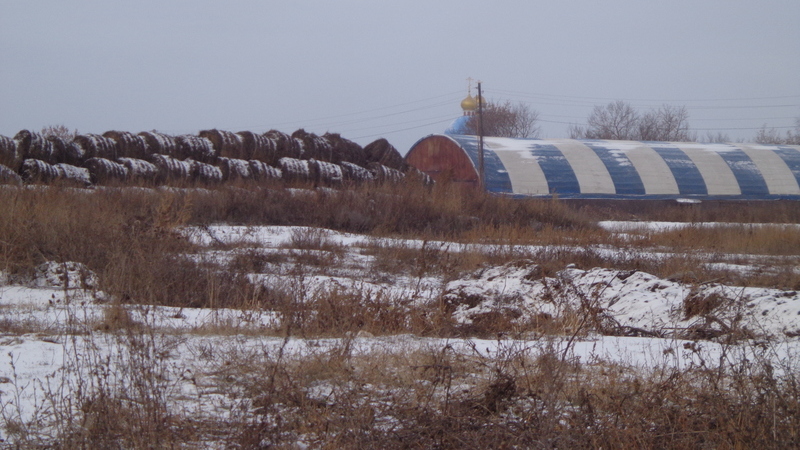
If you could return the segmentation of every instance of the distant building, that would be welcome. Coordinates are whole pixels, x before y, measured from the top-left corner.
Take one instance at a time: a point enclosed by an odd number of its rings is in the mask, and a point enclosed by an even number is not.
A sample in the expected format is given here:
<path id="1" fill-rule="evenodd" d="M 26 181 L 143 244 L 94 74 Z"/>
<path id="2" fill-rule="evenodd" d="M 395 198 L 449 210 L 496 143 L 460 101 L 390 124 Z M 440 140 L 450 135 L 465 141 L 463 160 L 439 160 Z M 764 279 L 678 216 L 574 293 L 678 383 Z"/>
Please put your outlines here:
<path id="1" fill-rule="evenodd" d="M 528 139 L 484 137 L 485 185 L 487 191 L 512 195 L 541 196 L 557 195 L 562 198 L 767 199 L 800 199 L 800 146 L 747 144 L 708 144 L 677 142 L 651 142 L 555 139 Z M 432 135 L 419 140 L 406 155 L 406 162 L 436 179 L 443 179 L 478 186 L 479 148 L 478 136 L 457 134 L 461 122 L 457 119 L 444 135 Z"/>

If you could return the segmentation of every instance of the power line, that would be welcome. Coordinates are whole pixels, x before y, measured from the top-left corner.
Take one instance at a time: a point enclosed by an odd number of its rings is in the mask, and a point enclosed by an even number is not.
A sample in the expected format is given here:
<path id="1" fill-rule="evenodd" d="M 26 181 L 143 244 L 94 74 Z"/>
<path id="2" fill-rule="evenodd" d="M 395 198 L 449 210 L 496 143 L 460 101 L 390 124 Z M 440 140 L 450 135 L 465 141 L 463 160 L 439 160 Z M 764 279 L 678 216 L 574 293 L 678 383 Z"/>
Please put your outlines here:
<path id="1" fill-rule="evenodd" d="M 572 96 L 551 94 L 535 93 L 527 93 L 523 92 L 498 89 L 494 89 L 496 92 L 522 96 L 539 97 L 549 98 L 554 100 L 563 99 L 597 100 L 604 101 L 614 101 L 618 100 L 629 101 L 654 102 L 714 102 L 762 100 L 780 100 L 800 98 L 800 94 L 796 95 L 773 96 L 763 97 L 748 97 L 721 99 L 719 98 L 715 99 L 711 98 L 703 99 L 624 99 L 616 98 L 594 97 Z"/>

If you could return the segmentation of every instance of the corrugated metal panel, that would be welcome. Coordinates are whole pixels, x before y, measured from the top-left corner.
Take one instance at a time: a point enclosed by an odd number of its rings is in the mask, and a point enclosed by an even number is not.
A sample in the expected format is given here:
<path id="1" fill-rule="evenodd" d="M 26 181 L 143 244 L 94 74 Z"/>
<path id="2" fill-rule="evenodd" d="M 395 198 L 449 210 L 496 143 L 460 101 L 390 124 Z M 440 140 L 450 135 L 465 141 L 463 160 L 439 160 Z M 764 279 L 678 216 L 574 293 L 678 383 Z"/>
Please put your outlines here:
<path id="1" fill-rule="evenodd" d="M 566 197 L 607 198 L 612 197 L 645 198 L 711 197 L 718 198 L 800 198 L 800 146 L 779 146 L 748 144 L 715 144 L 554 139 L 550 140 L 485 137 L 486 190 L 523 195 L 545 195 L 556 194 Z M 479 144 L 476 136 L 448 136 L 468 158 L 476 169 L 479 164 Z M 408 158 L 423 161 L 413 153 L 433 151 L 423 143 L 440 135 L 422 139 L 410 150 Z M 417 166 L 423 172 L 425 167 Z"/>

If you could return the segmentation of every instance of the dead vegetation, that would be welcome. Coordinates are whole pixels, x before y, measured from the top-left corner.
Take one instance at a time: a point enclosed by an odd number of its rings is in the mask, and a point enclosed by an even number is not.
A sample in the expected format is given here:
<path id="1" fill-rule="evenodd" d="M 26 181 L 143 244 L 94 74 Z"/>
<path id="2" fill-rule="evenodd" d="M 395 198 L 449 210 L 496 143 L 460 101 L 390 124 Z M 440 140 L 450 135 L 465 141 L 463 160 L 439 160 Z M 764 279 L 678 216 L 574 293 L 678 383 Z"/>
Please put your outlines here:
<path id="1" fill-rule="evenodd" d="M 699 284 L 713 279 L 798 290 L 800 278 L 796 271 L 800 231 L 794 227 L 734 227 L 713 231 L 695 226 L 673 231 L 647 233 L 630 240 L 621 240 L 596 225 L 596 220 L 622 214 L 559 201 L 524 200 L 478 195 L 450 186 L 425 187 L 415 184 L 343 191 L 223 188 L 206 190 L 144 189 L 0 188 L 0 269 L 14 279 L 26 279 L 45 261 L 79 261 L 98 275 L 100 287 L 112 300 L 103 316 L 86 329 L 59 336 L 67 355 L 65 372 L 91 376 L 67 378 L 62 385 L 45 386 L 47 401 L 37 413 L 41 424 L 22 421 L 8 404 L 1 409 L 12 448 L 202 448 L 212 442 L 220 448 L 638 448 L 791 448 L 800 446 L 800 399 L 796 371 L 767 363 L 770 343 L 754 344 L 750 359 L 705 361 L 676 369 L 666 362 L 677 353 L 695 354 L 697 347 L 677 347 L 664 354 L 665 363 L 647 374 L 632 365 L 576 360 L 570 350 L 576 338 L 609 329 L 592 301 L 557 320 L 543 315 L 525 328 L 515 328 L 513 313 L 488 315 L 466 328 L 454 323 L 445 299 L 433 305 L 370 290 L 367 281 L 407 276 L 422 290 L 431 275 L 451 280 L 479 269 L 522 259 L 535 260 L 539 271 L 531 277 L 550 277 L 568 265 L 638 270 Z M 274 348 L 183 346 L 180 337 L 134 318 L 129 309 L 133 304 L 274 311 L 280 319 L 277 327 L 263 327 L 261 335 L 283 343 Z M 215 223 L 299 226 L 281 254 L 243 245 L 223 264 L 207 253 L 235 247 L 221 242 L 201 250 L 177 231 L 186 225 L 207 226 Z M 205 363 L 219 393 L 233 402 L 224 415 L 208 417 L 177 409 L 168 400 L 176 379 L 197 375 L 172 372 L 168 356 L 174 351 L 193 351 Z M 313 275 L 335 271 L 351 249 L 329 240 L 326 229 L 365 234 L 365 242 L 357 251 L 373 261 L 364 271 L 365 287 L 360 291 L 312 288 Z M 691 220 L 769 221 L 772 216 L 797 224 L 796 204 L 775 202 L 749 211 L 737 205 L 692 208 Z M 747 276 L 704 264 L 711 260 L 730 261 L 738 253 L 744 263 L 750 253 L 775 259 L 771 269 Z M 364 346 L 362 336 L 403 336 L 453 338 L 444 346 Z M 682 308 L 686 315 L 712 319 L 725 300 L 712 296 L 688 296 Z M 499 353 L 489 354 L 458 339 L 533 336 L 537 339 L 499 345 Z M 248 275 L 268 275 L 288 270 L 288 283 L 259 284 Z M 3 336 L 31 332 L 25 324 L 3 321 L 0 326 Z M 119 354 L 104 354 L 91 344 L 94 339 L 112 339 Z M 311 349 L 300 357 L 287 349 L 295 338 L 306 338 Z M 644 206 L 639 216 L 625 210 L 626 217 L 658 218 L 660 213 Z M 421 245 L 398 245 L 387 237 L 416 238 Z M 659 259 L 647 257 L 654 249 L 669 255 Z M 737 352 L 732 343 L 725 343 L 724 352 Z"/>

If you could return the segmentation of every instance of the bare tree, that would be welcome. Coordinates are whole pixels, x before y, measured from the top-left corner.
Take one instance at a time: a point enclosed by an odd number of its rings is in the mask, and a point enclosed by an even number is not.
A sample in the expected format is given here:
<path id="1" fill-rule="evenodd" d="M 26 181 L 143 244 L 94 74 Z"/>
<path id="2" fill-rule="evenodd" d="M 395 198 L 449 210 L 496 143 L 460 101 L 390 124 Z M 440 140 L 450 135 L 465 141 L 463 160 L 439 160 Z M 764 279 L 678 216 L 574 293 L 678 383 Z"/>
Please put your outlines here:
<path id="1" fill-rule="evenodd" d="M 63 124 L 58 125 L 52 125 L 46 126 L 42 128 L 41 133 L 43 136 L 48 137 L 52 136 L 60 138 L 67 141 L 71 141 L 79 134 L 77 130 L 71 130 Z"/>
<path id="2" fill-rule="evenodd" d="M 515 104 L 508 101 L 501 103 L 487 102 L 482 109 L 483 119 L 483 134 L 486 136 L 528 138 L 538 137 L 541 128 L 537 125 L 539 115 L 538 111 L 533 110 L 526 104 L 521 102 Z M 479 119 L 476 114 L 467 122 L 466 127 L 469 134 L 479 134 Z"/>
<path id="3" fill-rule="evenodd" d="M 732 140 L 728 134 L 720 132 L 714 133 L 710 131 L 707 131 L 705 136 L 699 139 L 700 142 L 709 143 L 721 143 L 732 142 Z"/>
<path id="4" fill-rule="evenodd" d="M 630 140 L 638 138 L 638 126 L 640 119 L 639 115 L 632 106 L 623 101 L 616 101 L 604 106 L 595 106 L 587 121 L 587 128 L 585 131 L 585 137 L 589 139 L 599 139 Z"/>
<path id="5" fill-rule="evenodd" d="M 795 121 L 795 129 L 786 131 L 785 135 L 780 133 L 776 128 L 767 128 L 766 124 L 758 131 L 755 137 L 755 142 L 764 144 L 787 145 L 800 145 L 800 116 Z"/>
<path id="6" fill-rule="evenodd" d="M 587 120 L 587 126 L 571 125 L 569 129 L 570 138 L 627 140 L 668 141 L 693 141 L 694 137 L 689 130 L 688 117 L 688 112 L 685 107 L 677 107 L 669 105 L 663 105 L 658 109 L 641 114 L 636 111 L 632 106 L 623 101 L 616 101 L 604 106 L 596 105 Z"/>

